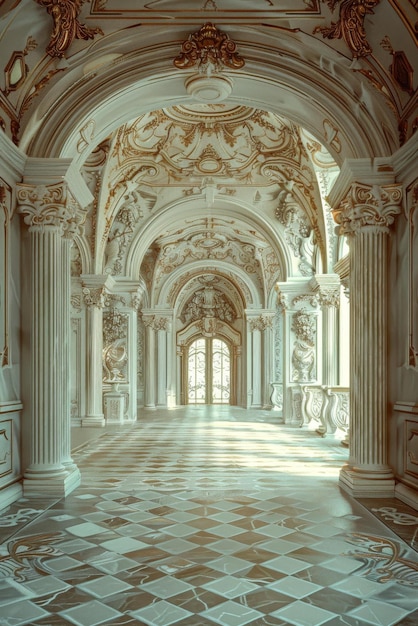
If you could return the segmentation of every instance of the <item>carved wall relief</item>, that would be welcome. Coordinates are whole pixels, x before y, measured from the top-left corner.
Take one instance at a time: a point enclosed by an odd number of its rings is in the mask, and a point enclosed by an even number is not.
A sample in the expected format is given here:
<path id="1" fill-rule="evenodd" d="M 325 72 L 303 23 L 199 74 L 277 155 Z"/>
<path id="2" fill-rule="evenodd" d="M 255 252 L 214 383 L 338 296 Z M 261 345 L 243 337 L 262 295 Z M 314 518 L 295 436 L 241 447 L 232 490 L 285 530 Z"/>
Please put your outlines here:
<path id="1" fill-rule="evenodd" d="M 283 381 L 283 315 L 281 310 L 277 310 L 273 323 L 274 335 L 274 381 Z"/>
<path id="2" fill-rule="evenodd" d="M 180 318 L 183 323 L 187 324 L 203 318 L 216 318 L 231 324 L 236 319 L 237 315 L 236 311 L 232 303 L 227 296 L 217 289 L 211 286 L 207 286 L 195 293 L 186 303 L 181 313 Z"/>
<path id="3" fill-rule="evenodd" d="M 314 250 L 313 241 L 313 232 L 306 214 L 294 197 L 291 191 L 291 186 L 284 185 L 278 199 L 278 205 L 275 211 L 275 215 L 278 220 L 285 228 L 286 240 L 293 252 L 294 256 L 300 259 L 299 264 L 299 270 L 302 276 L 312 276 L 315 270 L 313 263 L 313 254 Z"/>
<path id="4" fill-rule="evenodd" d="M 119 382 L 127 380 L 127 362 L 128 358 L 126 342 L 128 334 L 128 315 L 119 311 L 115 306 L 103 314 L 103 357 L 104 381 L 109 382 Z"/>
<path id="5" fill-rule="evenodd" d="M 316 331 L 316 317 L 312 314 L 308 313 L 307 309 L 304 308 L 294 313 L 292 329 L 296 335 L 292 355 L 292 366 L 293 364 L 292 378 L 293 382 L 307 382 L 315 379 L 316 360 L 315 357 Z"/>
<path id="6" fill-rule="evenodd" d="M 142 389 L 144 385 L 144 326 L 142 316 L 138 314 L 137 327 L 137 383 L 138 389 Z"/>
<path id="7" fill-rule="evenodd" d="M 418 263 L 418 184 L 410 191 L 411 199 L 411 206 L 408 217 L 409 235 L 409 296 L 410 300 L 408 322 L 409 330 L 408 334 L 409 338 L 409 357 L 408 361 L 410 366 L 418 369 L 418 269 L 417 271 Z"/>
<path id="8" fill-rule="evenodd" d="M 0 329 L 0 367 L 8 365 L 10 361 L 9 330 L 10 305 L 9 298 L 10 262 L 10 232 L 11 204 L 12 198 L 11 193 L 11 189 L 6 182 L 0 179 L 0 318 L 1 322 Z"/>

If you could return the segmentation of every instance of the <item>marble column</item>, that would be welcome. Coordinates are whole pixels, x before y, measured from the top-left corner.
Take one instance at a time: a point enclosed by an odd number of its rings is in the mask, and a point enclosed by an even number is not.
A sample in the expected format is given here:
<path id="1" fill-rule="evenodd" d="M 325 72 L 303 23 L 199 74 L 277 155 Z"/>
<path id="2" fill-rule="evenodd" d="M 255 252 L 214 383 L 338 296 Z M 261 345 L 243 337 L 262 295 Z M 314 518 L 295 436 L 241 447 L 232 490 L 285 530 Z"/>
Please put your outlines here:
<path id="1" fill-rule="evenodd" d="M 28 227 L 27 265 L 29 296 L 27 304 L 30 308 L 27 339 L 30 361 L 27 365 L 29 379 L 25 384 L 29 390 L 25 404 L 25 454 L 28 463 L 23 476 L 24 495 L 65 496 L 80 484 L 80 473 L 70 456 L 70 405 L 68 381 L 70 371 L 69 352 L 70 323 L 69 318 L 70 294 L 69 286 L 70 246 L 67 237 L 81 220 L 77 205 L 64 180 L 57 183 L 38 185 L 23 183 L 17 186 L 17 194 L 19 209 Z"/>
<path id="2" fill-rule="evenodd" d="M 263 364 L 263 396 L 262 400 L 263 408 L 268 409 L 272 409 L 271 394 L 271 383 L 273 382 L 274 374 L 274 351 L 273 328 L 274 314 L 273 312 L 262 315 L 262 320 Z"/>
<path id="3" fill-rule="evenodd" d="M 103 427 L 105 423 L 103 408 L 103 311 L 107 282 L 112 278 L 107 275 L 82 275 L 82 290 L 86 311 L 86 369 L 87 373 L 86 388 L 86 415 L 82 419 L 82 427 Z"/>
<path id="4" fill-rule="evenodd" d="M 394 495 L 394 474 L 388 463 L 387 382 L 387 356 L 388 240 L 391 225 L 401 210 L 402 190 L 393 180 L 385 181 L 378 173 L 374 173 L 375 182 L 371 184 L 352 180 L 347 194 L 341 199 L 333 213 L 342 233 L 348 235 L 350 248 L 350 325 L 351 346 L 350 361 L 350 461 L 340 472 L 340 486 L 357 497 L 389 497 Z"/>
<path id="5" fill-rule="evenodd" d="M 148 410 L 155 410 L 156 406 L 156 400 L 155 381 L 156 377 L 155 348 L 156 350 L 155 344 L 154 315 L 143 311 L 142 313 L 142 317 L 145 329 L 145 389 L 144 408 Z"/>
<path id="6" fill-rule="evenodd" d="M 269 390 L 264 383 L 267 376 L 267 384 L 271 375 L 271 370 L 267 361 L 272 352 L 265 347 L 267 338 L 265 331 L 271 327 L 272 322 L 271 317 L 260 314 L 256 316 L 248 318 L 248 326 L 249 332 L 248 336 L 249 349 L 247 352 L 247 357 L 250 361 L 249 366 L 250 381 L 252 392 L 251 406 L 259 408 L 263 407 L 269 398 Z"/>
<path id="7" fill-rule="evenodd" d="M 159 317 L 154 321 L 157 344 L 157 370 L 158 374 L 156 383 L 157 399 L 157 405 L 163 407 L 167 406 L 167 379 L 168 375 L 167 346 L 167 333 L 169 322 L 168 318 Z"/>

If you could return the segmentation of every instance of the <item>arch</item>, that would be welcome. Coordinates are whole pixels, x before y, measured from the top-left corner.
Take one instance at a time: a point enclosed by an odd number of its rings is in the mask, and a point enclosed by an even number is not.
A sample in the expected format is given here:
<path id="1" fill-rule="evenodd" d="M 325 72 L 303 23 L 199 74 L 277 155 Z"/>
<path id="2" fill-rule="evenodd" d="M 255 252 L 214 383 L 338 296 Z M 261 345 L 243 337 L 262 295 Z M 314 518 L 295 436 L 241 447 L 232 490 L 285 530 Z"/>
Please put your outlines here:
<path id="1" fill-rule="evenodd" d="M 145 253 L 155 239 L 164 231 L 178 227 L 178 223 L 184 223 L 185 218 L 195 216 L 198 207 L 202 212 L 207 211 L 203 206 L 203 200 L 197 196 L 168 204 L 146 222 L 137 232 L 126 254 L 126 262 L 125 271 L 126 275 L 136 278 Z M 261 233 L 272 247 L 280 262 L 283 274 L 283 280 L 292 273 L 292 259 L 284 238 L 279 222 L 257 213 L 255 208 L 241 199 L 239 203 L 228 197 L 218 199 L 210 209 L 210 217 L 216 217 L 236 219 L 243 223 L 259 228 Z M 180 207 L 184 209 L 182 213 L 178 212 Z"/>
<path id="2" fill-rule="evenodd" d="M 340 166 L 343 159 L 388 155 L 398 147 L 396 120 L 369 87 L 358 90 L 359 81 L 350 68 L 347 58 L 347 69 L 342 66 L 340 56 L 323 42 L 312 37 L 302 57 L 291 34 L 281 29 L 280 39 L 243 26 L 238 32 L 230 31 L 246 61 L 244 69 L 229 74 L 234 84 L 231 101 L 279 113 L 305 127 L 324 144 Z M 72 157 L 80 167 L 94 147 L 122 124 L 144 112 L 191 101 L 185 90 L 184 81 L 188 74 L 174 68 L 172 62 L 179 50 L 178 41 L 185 37 L 184 29 L 175 28 L 171 31 L 172 41 L 163 43 L 141 30 L 141 48 L 130 54 L 124 53 L 140 30 L 136 27 L 119 34 L 118 42 L 112 42 L 112 37 L 105 37 L 91 45 L 91 58 L 96 58 L 95 66 L 91 66 L 88 53 L 81 62 L 76 55 L 71 58 L 64 78 L 56 82 L 26 125 L 20 145 L 30 156 L 57 157 Z M 341 129 L 338 147 L 327 131 L 327 126 Z M 114 59 L 109 63 L 109 45 Z M 96 59 L 103 54 L 103 65 Z M 89 134 L 82 132 L 90 126 Z"/>
<path id="3" fill-rule="evenodd" d="M 191 263 L 187 266 L 188 282 L 194 278 L 203 274 L 217 274 L 224 277 L 233 277 L 241 288 L 238 292 L 243 300 L 245 299 L 248 308 L 260 308 L 262 305 L 259 292 L 253 282 L 248 280 L 248 276 L 244 270 L 233 266 L 223 261 L 212 260 L 210 264 L 202 267 L 202 263 L 198 261 Z M 159 308 L 168 307 L 170 302 L 177 301 L 181 292 L 185 285 L 181 283 L 181 278 L 185 272 L 185 268 L 181 266 L 171 273 L 170 280 L 165 283 L 164 287 L 160 292 L 158 301 L 152 305 Z M 171 295 L 170 292 L 174 287 L 174 291 Z"/>

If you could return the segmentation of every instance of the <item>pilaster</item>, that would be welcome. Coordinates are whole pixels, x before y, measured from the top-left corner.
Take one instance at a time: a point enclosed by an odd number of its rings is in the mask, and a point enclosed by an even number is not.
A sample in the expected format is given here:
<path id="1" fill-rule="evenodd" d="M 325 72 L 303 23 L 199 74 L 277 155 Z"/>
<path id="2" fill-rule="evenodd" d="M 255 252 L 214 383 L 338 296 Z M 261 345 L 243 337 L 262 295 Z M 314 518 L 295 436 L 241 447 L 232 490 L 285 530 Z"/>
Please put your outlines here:
<path id="1" fill-rule="evenodd" d="M 103 408 L 102 384 L 103 378 L 103 312 L 106 290 L 114 282 L 110 275 L 81 275 L 83 290 L 82 291 L 86 308 L 86 334 L 87 338 L 86 363 L 87 376 L 86 395 L 86 416 L 82 418 L 82 426 L 103 427 L 105 423 Z"/>
<path id="2" fill-rule="evenodd" d="M 145 348 L 146 352 L 145 373 L 145 389 L 144 408 L 148 410 L 155 410 L 156 406 L 156 391 L 155 387 L 156 377 L 156 362 L 155 358 L 156 344 L 155 330 L 154 326 L 155 316 L 153 312 L 142 310 L 142 317 L 145 329 Z"/>
<path id="3" fill-rule="evenodd" d="M 334 349 L 338 344 L 338 332 L 337 315 L 340 299 L 340 280 L 338 274 L 327 274 L 317 275 L 311 281 L 311 285 L 318 298 L 318 302 L 322 311 L 322 384 L 329 386 L 335 386 L 338 382 L 338 351 Z"/>
<path id="4" fill-rule="evenodd" d="M 269 384 L 272 376 L 273 363 L 272 362 L 273 356 L 271 344 L 272 342 L 272 331 L 274 312 L 264 310 L 246 311 L 247 321 L 247 389 L 251 391 L 251 406 L 260 408 L 263 407 L 271 409 Z"/>

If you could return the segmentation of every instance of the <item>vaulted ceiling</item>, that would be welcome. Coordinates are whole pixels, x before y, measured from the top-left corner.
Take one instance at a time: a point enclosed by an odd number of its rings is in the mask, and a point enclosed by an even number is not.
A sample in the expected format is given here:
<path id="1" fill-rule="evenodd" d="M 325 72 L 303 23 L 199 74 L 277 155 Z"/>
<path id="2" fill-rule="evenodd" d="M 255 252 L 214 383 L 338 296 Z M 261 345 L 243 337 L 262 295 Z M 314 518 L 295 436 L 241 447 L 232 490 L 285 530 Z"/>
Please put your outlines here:
<path id="1" fill-rule="evenodd" d="M 94 200 L 86 210 L 84 235 L 78 238 L 72 265 L 76 274 L 105 273 L 142 282 L 150 306 L 172 307 L 181 292 L 184 302 L 215 279 L 223 294 L 234 293 L 243 306 L 269 307 L 276 282 L 331 271 L 339 253 L 332 217 L 326 198 L 344 158 L 366 158 L 391 154 L 415 132 L 417 115 L 416 76 L 417 13 L 415 1 L 343 0 L 249 0 L 152 0 L 93 0 L 87 2 L 60 0 L 4 0 L 0 5 L 2 76 L 0 83 L 0 122 L 4 131 L 31 158 L 72 159 L 81 172 Z"/>

